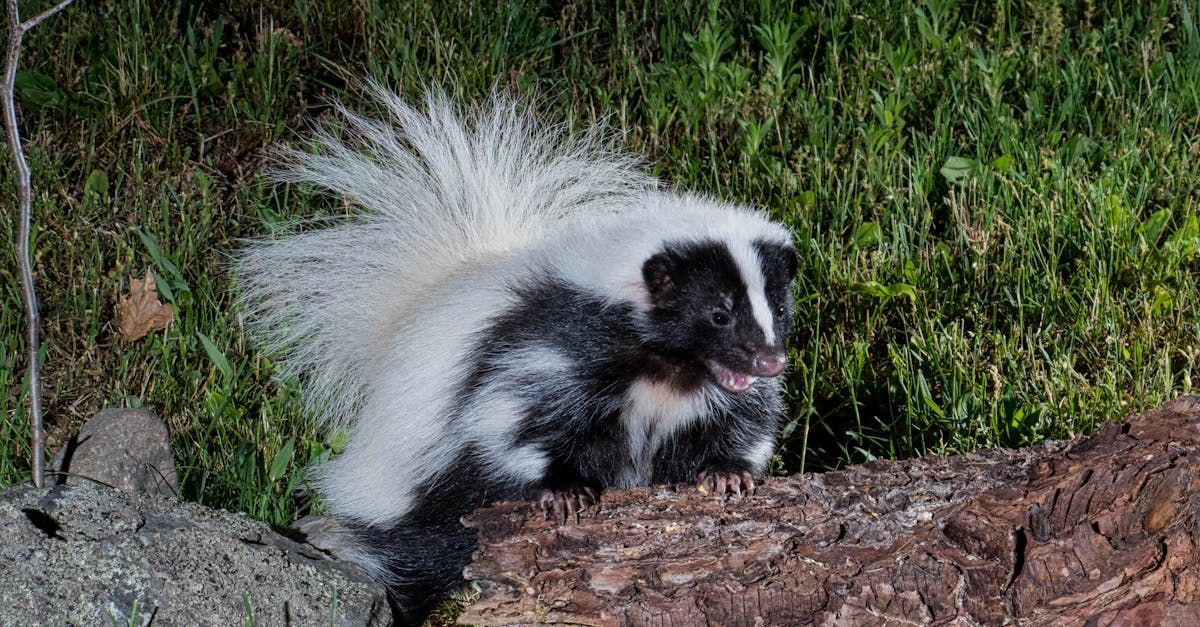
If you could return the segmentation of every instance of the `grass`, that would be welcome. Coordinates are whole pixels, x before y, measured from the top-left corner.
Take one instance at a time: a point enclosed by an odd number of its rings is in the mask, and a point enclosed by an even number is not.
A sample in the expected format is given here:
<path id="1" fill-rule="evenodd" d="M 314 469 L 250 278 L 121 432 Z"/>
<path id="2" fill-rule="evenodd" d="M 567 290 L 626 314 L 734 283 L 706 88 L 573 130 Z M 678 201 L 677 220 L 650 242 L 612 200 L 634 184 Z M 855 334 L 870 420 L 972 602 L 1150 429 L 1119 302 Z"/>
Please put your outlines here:
<path id="1" fill-rule="evenodd" d="M 82 0 L 29 34 L 18 85 L 23 129 L 35 187 L 36 269 L 43 307 L 45 392 L 52 449 L 94 411 L 109 405 L 150 407 L 168 421 L 180 468 L 183 496 L 283 525 L 319 506 L 304 494 L 303 468 L 336 453 L 341 435 L 320 433 L 300 417 L 294 389 L 271 381 L 272 366 L 244 339 L 221 266 L 238 241 L 286 218 L 338 210 L 336 201 L 266 184 L 258 174 L 265 147 L 301 137 L 307 120 L 325 114 L 332 95 L 358 101 L 353 82 L 370 75 L 415 96 L 428 84 L 450 81 L 463 98 L 475 99 L 497 85 L 540 94 L 546 114 L 582 128 L 606 117 L 656 173 L 678 185 L 768 208 L 793 228 L 802 259 L 785 440 L 774 471 L 786 473 L 930 453 L 951 453 L 1070 437 L 1196 389 L 1200 351 L 1200 20 L 1195 3 L 1176 1 L 1114 2 L 790 2 L 695 3 L 518 2 L 481 7 L 444 3 L 298 1 L 236 2 Z M 23 481 L 29 472 L 25 407 L 23 324 L 14 261 L 0 265 L 0 485 Z M 131 344 L 116 335 L 115 303 L 148 267 L 177 313 L 172 326 Z M 13 199 L 12 172 L 3 158 L 0 194 Z M 14 242 L 16 221 L 2 220 L 3 242 Z"/>

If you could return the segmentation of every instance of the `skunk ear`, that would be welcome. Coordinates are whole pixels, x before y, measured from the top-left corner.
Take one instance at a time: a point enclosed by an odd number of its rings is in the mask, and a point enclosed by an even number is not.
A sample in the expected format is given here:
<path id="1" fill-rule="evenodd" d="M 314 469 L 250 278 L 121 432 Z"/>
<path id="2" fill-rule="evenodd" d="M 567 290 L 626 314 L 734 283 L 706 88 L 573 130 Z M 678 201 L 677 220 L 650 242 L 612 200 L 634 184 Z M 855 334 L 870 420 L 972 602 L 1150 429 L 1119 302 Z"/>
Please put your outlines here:
<path id="1" fill-rule="evenodd" d="M 649 258 L 644 264 L 642 270 L 642 275 L 652 303 L 656 306 L 660 306 L 673 298 L 677 292 L 677 286 L 673 275 L 676 268 L 675 261 L 669 253 L 661 252 Z"/>
<path id="2" fill-rule="evenodd" d="M 762 265 L 763 271 L 773 279 L 783 283 L 789 284 L 796 279 L 798 268 L 798 256 L 792 245 L 759 243 L 757 249 Z"/>
<path id="3" fill-rule="evenodd" d="M 797 277 L 798 265 L 798 255 L 794 248 L 790 247 L 786 247 L 784 250 L 784 262 L 787 268 L 787 275 L 789 280 L 793 280 Z"/>

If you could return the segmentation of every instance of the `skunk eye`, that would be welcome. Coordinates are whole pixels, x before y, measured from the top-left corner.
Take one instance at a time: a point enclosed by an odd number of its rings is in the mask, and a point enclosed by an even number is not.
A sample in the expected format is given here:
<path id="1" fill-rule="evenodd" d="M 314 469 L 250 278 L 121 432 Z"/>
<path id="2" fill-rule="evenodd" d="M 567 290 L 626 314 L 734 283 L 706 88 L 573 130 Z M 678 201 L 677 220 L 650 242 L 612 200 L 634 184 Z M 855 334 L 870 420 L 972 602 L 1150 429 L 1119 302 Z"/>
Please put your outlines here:
<path id="1" fill-rule="evenodd" d="M 714 325 L 718 327 L 723 327 L 727 326 L 732 322 L 732 318 L 727 313 L 718 310 L 713 312 L 711 315 L 711 320 Z"/>

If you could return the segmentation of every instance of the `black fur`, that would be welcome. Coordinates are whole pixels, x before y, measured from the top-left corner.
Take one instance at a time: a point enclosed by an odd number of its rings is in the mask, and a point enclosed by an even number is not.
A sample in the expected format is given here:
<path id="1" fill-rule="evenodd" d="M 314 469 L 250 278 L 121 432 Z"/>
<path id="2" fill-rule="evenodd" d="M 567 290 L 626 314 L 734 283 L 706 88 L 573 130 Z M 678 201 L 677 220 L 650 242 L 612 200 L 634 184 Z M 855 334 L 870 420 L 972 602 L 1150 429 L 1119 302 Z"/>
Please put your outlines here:
<path id="1" fill-rule="evenodd" d="M 790 287 L 798 265 L 792 247 L 760 242 L 755 243 L 766 281 L 766 296 L 774 317 L 775 341 L 768 344 L 753 313 L 746 287 L 728 249 L 720 242 L 691 242 L 671 246 L 647 260 L 643 267 L 643 276 L 655 307 L 651 315 L 652 322 L 646 338 L 647 348 L 655 352 L 680 354 L 693 360 L 711 359 L 740 372 L 751 372 L 754 357 L 782 352 L 784 340 L 790 330 L 791 304 Z"/>
<path id="2" fill-rule="evenodd" d="M 476 508 L 496 501 L 534 498 L 540 490 L 600 489 L 619 484 L 623 473 L 633 465 L 620 412 L 628 390 L 640 378 L 668 384 L 683 392 L 697 392 L 709 382 L 704 360 L 717 359 L 734 367 L 743 366 L 756 351 L 781 349 L 791 311 L 789 288 L 797 264 L 790 248 L 762 243 L 757 248 L 764 267 L 769 301 L 776 314 L 777 346 L 766 346 L 732 256 L 722 243 L 696 242 L 670 246 L 644 263 L 643 274 L 655 308 L 645 317 L 628 305 L 614 304 L 551 275 L 514 289 L 518 304 L 497 317 L 475 337 L 474 361 L 463 375 L 459 407 L 471 407 L 471 400 L 509 374 L 505 362 L 514 349 L 537 346 L 570 357 L 570 381 L 518 377 L 498 382 L 525 403 L 526 413 L 509 444 L 515 449 L 532 444 L 548 454 L 549 464 L 541 480 L 517 485 L 490 477 L 476 451 L 465 451 L 450 472 L 418 491 L 425 496 L 403 520 L 385 528 L 357 526 L 359 536 L 375 554 L 388 556 L 385 566 L 397 576 L 389 588 L 407 623 L 421 620 L 441 596 L 461 583 L 461 572 L 475 546 L 474 536 L 459 524 L 459 518 Z M 750 472 L 745 456 L 757 444 L 774 437 L 781 417 L 781 402 L 774 387 L 760 385 L 731 396 L 725 411 L 693 423 L 666 439 L 652 456 L 653 483 L 693 482 L 699 472 Z M 587 399 L 582 405 L 562 402 L 564 386 L 570 386 L 571 399 Z M 451 421 L 470 421 L 476 417 L 458 414 Z M 714 321 L 714 311 L 729 318 Z"/>

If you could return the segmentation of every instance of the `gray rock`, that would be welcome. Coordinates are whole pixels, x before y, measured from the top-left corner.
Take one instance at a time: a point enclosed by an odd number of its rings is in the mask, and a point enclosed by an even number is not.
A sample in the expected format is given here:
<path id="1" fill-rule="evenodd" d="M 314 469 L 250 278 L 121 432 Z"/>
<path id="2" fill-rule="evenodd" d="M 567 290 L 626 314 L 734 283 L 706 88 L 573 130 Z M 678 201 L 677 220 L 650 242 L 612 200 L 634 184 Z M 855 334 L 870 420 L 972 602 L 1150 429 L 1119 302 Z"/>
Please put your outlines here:
<path id="1" fill-rule="evenodd" d="M 289 535 L 335 558 L 345 559 L 359 550 L 359 545 L 353 533 L 335 519 L 322 516 L 310 515 L 302 518 L 291 524 L 288 529 Z"/>
<path id="2" fill-rule="evenodd" d="M 124 491 L 176 495 L 178 490 L 178 480 L 165 424 L 149 410 L 112 408 L 101 411 L 84 424 L 79 433 L 59 451 L 52 465 L 53 470 L 61 472 L 57 482 L 63 484 L 78 482 L 84 477 Z"/>
<path id="3" fill-rule="evenodd" d="M 45 625 L 233 625 L 387 625 L 392 623 L 384 589 L 351 564 L 325 559 L 320 552 L 276 534 L 268 526 L 246 517 L 156 495 L 121 492 L 88 482 L 39 490 L 25 485 L 0 491 L 0 624 Z"/>

